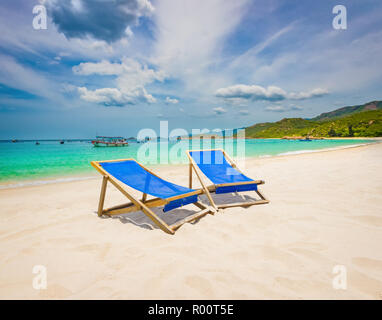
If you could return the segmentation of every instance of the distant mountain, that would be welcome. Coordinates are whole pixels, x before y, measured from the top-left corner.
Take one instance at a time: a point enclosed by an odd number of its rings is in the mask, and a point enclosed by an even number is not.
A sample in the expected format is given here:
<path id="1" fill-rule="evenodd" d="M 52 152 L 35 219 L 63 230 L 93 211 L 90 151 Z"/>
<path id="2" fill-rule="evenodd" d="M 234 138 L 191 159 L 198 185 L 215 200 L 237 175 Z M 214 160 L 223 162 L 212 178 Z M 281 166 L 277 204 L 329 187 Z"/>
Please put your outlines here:
<path id="1" fill-rule="evenodd" d="M 311 120 L 318 121 L 322 121 L 336 118 L 340 118 L 352 114 L 365 111 L 375 110 L 382 109 L 382 101 L 373 101 L 362 105 L 350 106 L 340 108 L 330 112 L 323 113 L 320 115 L 316 117 L 311 119 Z"/>
<path id="2" fill-rule="evenodd" d="M 319 116 L 312 119 L 292 118 L 286 118 L 276 122 L 259 123 L 246 128 L 246 136 L 250 138 L 272 138 L 295 137 L 303 137 L 307 136 L 316 137 L 373 137 L 382 136 L 382 101 L 374 101 L 363 105 L 341 108 L 328 113 L 324 113 Z"/>
<path id="3" fill-rule="evenodd" d="M 285 118 L 281 120 L 273 123 L 268 122 L 266 123 L 259 123 L 252 126 L 246 128 L 246 136 L 256 138 L 280 138 L 286 136 L 290 136 L 294 135 L 301 136 L 306 132 L 309 132 L 311 128 L 318 125 L 313 121 L 300 118 Z"/>

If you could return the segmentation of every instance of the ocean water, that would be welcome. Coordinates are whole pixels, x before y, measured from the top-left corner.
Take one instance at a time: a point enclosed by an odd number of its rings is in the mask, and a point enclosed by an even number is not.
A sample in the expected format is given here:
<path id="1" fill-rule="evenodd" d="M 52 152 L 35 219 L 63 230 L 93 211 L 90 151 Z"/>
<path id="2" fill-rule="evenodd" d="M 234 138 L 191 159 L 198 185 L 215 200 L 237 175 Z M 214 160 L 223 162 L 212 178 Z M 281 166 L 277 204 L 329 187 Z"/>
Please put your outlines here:
<path id="1" fill-rule="evenodd" d="M 134 158 L 145 164 L 152 165 L 162 165 L 174 163 L 187 163 L 187 158 L 183 150 L 220 147 L 224 148 L 235 157 L 238 142 L 228 139 L 224 141 L 220 140 L 212 141 L 212 145 L 206 144 L 196 148 L 190 143 L 197 143 L 193 141 L 149 143 L 141 144 L 133 142 L 127 147 L 96 148 L 88 141 L 78 141 L 66 142 L 62 145 L 57 141 L 40 141 L 40 145 L 35 145 L 34 141 L 27 141 L 14 143 L 10 142 L 0 142 L 0 188 L 9 185 L 21 185 L 25 182 L 44 183 L 45 180 L 60 179 L 64 181 L 73 177 L 78 179 L 85 178 L 95 171 L 90 165 L 90 161 L 99 160 Z M 245 143 L 245 157 L 254 157 L 271 156 L 283 154 L 306 152 L 313 152 L 318 150 L 363 144 L 374 142 L 370 140 L 346 140 L 342 139 L 332 140 L 315 140 L 310 142 L 275 139 L 244 139 L 239 142 L 242 147 Z"/>

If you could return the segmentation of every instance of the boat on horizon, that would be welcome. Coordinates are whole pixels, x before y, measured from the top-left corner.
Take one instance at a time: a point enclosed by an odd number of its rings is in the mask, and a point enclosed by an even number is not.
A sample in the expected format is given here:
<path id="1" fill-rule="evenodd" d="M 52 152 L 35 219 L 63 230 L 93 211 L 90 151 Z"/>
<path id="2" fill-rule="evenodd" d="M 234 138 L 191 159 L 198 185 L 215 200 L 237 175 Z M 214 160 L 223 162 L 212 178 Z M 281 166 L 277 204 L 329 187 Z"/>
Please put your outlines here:
<path id="1" fill-rule="evenodd" d="M 96 136 L 96 139 L 91 141 L 94 147 L 124 147 L 129 145 L 127 144 L 129 144 L 125 138 L 121 137 L 114 137 L 100 136 Z"/>

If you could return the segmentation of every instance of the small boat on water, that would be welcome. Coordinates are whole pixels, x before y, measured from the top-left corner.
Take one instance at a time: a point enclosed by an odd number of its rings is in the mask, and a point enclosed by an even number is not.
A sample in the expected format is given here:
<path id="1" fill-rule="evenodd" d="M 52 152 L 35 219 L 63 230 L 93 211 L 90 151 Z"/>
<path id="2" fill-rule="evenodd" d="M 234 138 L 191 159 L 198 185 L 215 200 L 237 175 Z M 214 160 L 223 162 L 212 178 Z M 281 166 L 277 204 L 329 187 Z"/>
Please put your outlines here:
<path id="1" fill-rule="evenodd" d="M 128 143 L 126 139 L 122 137 L 112 137 L 100 136 L 96 136 L 96 139 L 92 141 L 93 146 L 96 147 L 123 147 L 128 146 Z"/>
<path id="2" fill-rule="evenodd" d="M 64 140 L 62 140 L 61 139 L 60 144 L 64 144 Z"/>
<path id="3" fill-rule="evenodd" d="M 39 145 L 41 144 L 37 141 L 36 140 L 35 145 Z"/>

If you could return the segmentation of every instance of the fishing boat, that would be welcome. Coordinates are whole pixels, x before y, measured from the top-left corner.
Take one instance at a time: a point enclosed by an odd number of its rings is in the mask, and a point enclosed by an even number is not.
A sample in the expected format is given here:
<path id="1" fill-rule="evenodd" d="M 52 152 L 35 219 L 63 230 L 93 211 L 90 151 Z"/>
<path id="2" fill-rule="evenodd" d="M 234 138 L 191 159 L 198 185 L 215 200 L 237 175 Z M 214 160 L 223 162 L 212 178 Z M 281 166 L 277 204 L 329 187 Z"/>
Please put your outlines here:
<path id="1" fill-rule="evenodd" d="M 112 137 L 100 136 L 96 136 L 96 139 L 91 141 L 94 147 L 121 147 L 128 146 L 128 143 L 126 139 L 122 137 Z"/>

